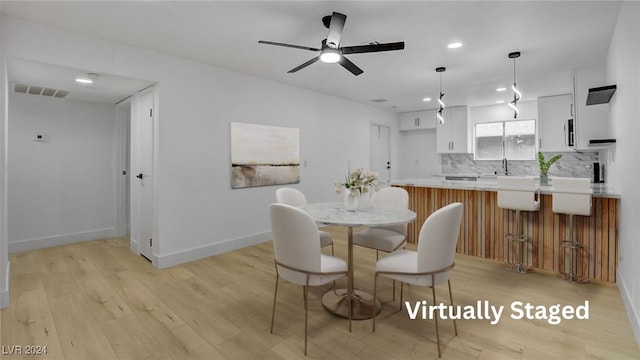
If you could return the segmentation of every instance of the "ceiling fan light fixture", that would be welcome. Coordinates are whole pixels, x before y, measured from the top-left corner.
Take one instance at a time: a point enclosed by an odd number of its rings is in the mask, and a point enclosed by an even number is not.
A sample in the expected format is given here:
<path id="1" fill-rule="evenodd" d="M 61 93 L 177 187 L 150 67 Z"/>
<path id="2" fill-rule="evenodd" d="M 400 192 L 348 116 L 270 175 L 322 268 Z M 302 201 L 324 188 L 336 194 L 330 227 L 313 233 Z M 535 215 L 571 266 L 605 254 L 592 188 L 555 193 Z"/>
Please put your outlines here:
<path id="1" fill-rule="evenodd" d="M 326 63 L 337 63 L 353 75 L 358 76 L 362 74 L 363 70 L 343 55 L 382 52 L 400 50 L 404 50 L 404 42 L 385 43 L 373 42 L 367 45 L 351 46 L 341 46 L 341 39 L 346 19 L 346 15 L 334 11 L 332 14 L 322 18 L 324 26 L 329 29 L 326 39 L 322 40 L 322 44 L 321 48 L 316 48 L 269 41 L 259 40 L 258 43 L 299 49 L 320 53 L 319 56 L 316 56 L 304 63 L 288 71 L 288 73 L 294 73 L 318 61 Z"/>
<path id="2" fill-rule="evenodd" d="M 340 61 L 341 56 L 340 52 L 336 49 L 330 48 L 325 48 L 322 52 L 320 56 L 320 60 L 325 63 L 335 63 L 339 61 Z"/>

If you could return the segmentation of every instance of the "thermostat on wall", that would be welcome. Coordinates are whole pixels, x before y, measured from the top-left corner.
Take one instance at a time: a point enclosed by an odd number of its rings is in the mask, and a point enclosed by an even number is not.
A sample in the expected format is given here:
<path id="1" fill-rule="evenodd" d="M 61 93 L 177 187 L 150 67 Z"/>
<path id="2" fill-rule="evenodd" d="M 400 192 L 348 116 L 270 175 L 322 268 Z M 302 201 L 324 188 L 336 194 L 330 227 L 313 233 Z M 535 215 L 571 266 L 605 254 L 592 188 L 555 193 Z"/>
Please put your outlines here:
<path id="1" fill-rule="evenodd" d="M 45 140 L 45 134 L 41 133 L 38 133 L 34 134 L 34 141 L 39 142 L 44 142 Z"/>

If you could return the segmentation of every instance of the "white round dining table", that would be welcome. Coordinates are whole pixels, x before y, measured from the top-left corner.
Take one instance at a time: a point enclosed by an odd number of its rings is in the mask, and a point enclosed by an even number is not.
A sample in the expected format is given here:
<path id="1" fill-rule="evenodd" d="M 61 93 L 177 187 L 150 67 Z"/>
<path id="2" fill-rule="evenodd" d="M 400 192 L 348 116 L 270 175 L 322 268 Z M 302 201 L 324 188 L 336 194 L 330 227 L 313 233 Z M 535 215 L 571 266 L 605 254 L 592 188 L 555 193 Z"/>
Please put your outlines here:
<path id="1" fill-rule="evenodd" d="M 408 223 L 416 219 L 416 213 L 407 209 L 396 208 L 374 207 L 368 204 L 361 204 L 357 210 L 353 211 L 345 210 L 343 203 L 336 202 L 308 203 L 304 209 L 316 222 L 331 225 L 348 227 L 348 283 L 346 289 L 331 290 L 322 296 L 322 304 L 327 311 L 335 315 L 348 319 L 351 311 L 351 319 L 359 320 L 371 318 L 374 310 L 378 314 L 381 308 L 380 302 L 367 292 L 355 288 L 353 270 L 353 227 L 387 226 Z M 351 331 L 351 324 L 348 325 Z"/>

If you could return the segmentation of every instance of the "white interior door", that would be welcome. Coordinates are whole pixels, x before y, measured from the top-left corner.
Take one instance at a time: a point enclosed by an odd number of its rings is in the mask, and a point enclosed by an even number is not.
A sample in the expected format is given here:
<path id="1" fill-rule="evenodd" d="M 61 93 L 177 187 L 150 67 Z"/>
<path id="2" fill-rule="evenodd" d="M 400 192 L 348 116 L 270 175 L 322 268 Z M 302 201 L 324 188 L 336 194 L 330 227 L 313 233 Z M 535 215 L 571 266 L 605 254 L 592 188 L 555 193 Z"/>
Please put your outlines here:
<path id="1" fill-rule="evenodd" d="M 132 134 L 136 134 L 135 140 L 132 136 L 132 144 L 137 149 L 132 154 L 132 174 L 131 178 L 132 200 L 132 237 L 134 230 L 134 222 L 137 230 L 136 238 L 140 254 L 150 260 L 153 260 L 153 230 L 154 196 L 153 187 L 154 181 L 153 155 L 154 147 L 154 94 L 152 90 L 138 96 L 134 129 L 132 129 Z"/>
<path id="2" fill-rule="evenodd" d="M 370 134 L 371 138 L 370 145 L 371 162 L 370 166 L 372 171 L 379 173 L 379 181 L 389 182 L 391 175 L 390 152 L 390 127 L 379 125 L 371 125 L 371 129 Z"/>

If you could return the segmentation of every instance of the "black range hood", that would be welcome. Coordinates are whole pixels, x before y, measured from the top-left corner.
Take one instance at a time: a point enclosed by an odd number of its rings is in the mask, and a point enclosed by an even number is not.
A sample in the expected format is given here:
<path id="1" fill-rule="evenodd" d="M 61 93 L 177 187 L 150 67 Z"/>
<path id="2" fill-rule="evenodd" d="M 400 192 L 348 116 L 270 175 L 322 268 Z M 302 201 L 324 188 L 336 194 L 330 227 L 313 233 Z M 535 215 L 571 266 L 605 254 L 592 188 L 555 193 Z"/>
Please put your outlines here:
<path id="1" fill-rule="evenodd" d="M 586 105 L 592 105 L 603 104 L 608 103 L 615 92 L 617 87 L 616 85 L 612 85 L 608 86 L 594 88 L 590 88 L 588 91 L 588 94 L 586 102 Z"/>
<path id="2" fill-rule="evenodd" d="M 590 139 L 589 141 L 589 145 L 591 146 L 604 145 L 614 144 L 616 143 L 616 139 Z"/>

